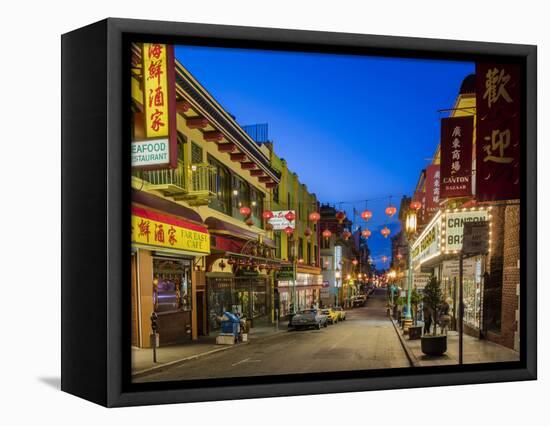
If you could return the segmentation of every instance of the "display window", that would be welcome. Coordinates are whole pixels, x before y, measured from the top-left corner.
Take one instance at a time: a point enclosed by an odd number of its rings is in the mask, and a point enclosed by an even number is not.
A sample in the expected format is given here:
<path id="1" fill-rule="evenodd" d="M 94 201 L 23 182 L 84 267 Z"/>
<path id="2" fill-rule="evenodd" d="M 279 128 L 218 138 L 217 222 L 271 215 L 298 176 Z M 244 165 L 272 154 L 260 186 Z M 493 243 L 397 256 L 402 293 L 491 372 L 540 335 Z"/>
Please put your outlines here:
<path id="1" fill-rule="evenodd" d="M 191 260 L 187 259 L 154 257 L 153 260 L 153 300 L 155 312 L 188 311 L 192 310 Z"/>

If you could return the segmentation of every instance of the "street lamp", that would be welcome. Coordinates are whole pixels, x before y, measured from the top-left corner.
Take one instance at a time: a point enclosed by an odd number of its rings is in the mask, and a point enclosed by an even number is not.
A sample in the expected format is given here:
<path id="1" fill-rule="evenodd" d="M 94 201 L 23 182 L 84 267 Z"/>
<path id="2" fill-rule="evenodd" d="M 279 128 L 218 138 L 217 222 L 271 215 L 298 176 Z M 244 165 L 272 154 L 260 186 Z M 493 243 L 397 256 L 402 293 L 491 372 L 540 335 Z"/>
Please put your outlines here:
<path id="1" fill-rule="evenodd" d="M 339 268 L 337 268 L 335 272 L 336 286 L 336 296 L 335 300 L 336 302 L 336 306 L 339 306 L 338 299 L 339 290 L 339 286 L 338 284 L 341 277 L 341 273 Z"/>
<path id="2" fill-rule="evenodd" d="M 408 247 L 408 265 L 407 288 L 407 302 L 405 315 L 405 319 L 403 325 L 404 332 L 408 332 L 409 327 L 412 325 L 411 298 L 413 278 L 412 273 L 412 253 L 411 247 L 413 238 L 416 232 L 417 224 L 417 218 L 415 210 L 410 209 L 406 217 L 405 229 L 407 237 Z"/>

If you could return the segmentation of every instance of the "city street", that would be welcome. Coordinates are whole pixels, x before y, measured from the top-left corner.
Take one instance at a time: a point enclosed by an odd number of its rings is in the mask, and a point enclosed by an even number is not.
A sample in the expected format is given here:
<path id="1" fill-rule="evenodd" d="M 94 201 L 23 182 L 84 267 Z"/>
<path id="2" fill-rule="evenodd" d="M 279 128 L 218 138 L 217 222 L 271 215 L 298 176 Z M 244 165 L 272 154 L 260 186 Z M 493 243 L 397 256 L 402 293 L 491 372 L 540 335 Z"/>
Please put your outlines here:
<path id="1" fill-rule="evenodd" d="M 385 304 L 385 290 L 377 289 L 369 299 L 366 306 L 347 311 L 347 320 L 320 330 L 288 331 L 225 351 L 175 365 L 136 379 L 137 382 L 264 375 L 386 368 L 411 367 L 392 324 L 386 315 Z"/>

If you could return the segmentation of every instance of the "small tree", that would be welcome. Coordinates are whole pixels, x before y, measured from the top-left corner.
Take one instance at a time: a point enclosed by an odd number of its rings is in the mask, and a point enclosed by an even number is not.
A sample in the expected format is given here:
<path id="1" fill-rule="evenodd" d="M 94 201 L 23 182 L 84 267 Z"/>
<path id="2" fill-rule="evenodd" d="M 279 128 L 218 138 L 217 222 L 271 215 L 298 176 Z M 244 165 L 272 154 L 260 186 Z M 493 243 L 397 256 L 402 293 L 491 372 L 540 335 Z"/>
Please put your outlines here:
<path id="1" fill-rule="evenodd" d="M 434 327 L 433 333 L 434 337 L 437 334 L 436 329 L 437 329 L 436 320 L 439 307 L 442 302 L 442 294 L 441 290 L 440 283 L 435 276 L 432 276 L 426 285 L 424 289 L 424 296 L 423 300 L 424 304 L 429 307 L 433 315 L 433 319 Z"/>

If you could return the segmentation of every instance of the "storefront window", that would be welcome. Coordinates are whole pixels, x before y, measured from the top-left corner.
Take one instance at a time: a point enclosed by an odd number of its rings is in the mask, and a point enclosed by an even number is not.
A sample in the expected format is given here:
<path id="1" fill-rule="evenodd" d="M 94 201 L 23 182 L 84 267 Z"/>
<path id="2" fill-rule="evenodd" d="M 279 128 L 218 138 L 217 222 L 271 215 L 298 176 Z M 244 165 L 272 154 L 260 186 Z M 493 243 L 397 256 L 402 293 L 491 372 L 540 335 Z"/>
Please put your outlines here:
<path id="1" fill-rule="evenodd" d="M 153 258 L 153 300 L 155 312 L 184 311 L 192 310 L 191 268 L 191 261 L 186 259 L 175 259 Z"/>
<path id="2" fill-rule="evenodd" d="M 219 329 L 221 325 L 219 318 L 227 311 L 231 312 L 233 307 L 232 290 L 232 278 L 223 278 L 218 277 L 214 278 L 208 278 L 208 299 L 209 315 L 208 319 L 209 321 L 210 331 Z"/>
<path id="3" fill-rule="evenodd" d="M 251 217 L 254 222 L 254 225 L 261 228 L 263 227 L 263 222 L 262 215 L 263 211 L 264 195 L 259 191 L 253 188 L 250 190 L 251 198 L 251 206 L 250 206 L 252 213 Z"/>

